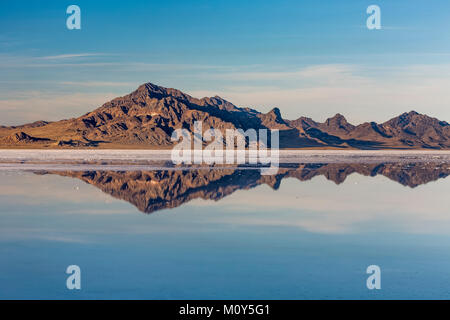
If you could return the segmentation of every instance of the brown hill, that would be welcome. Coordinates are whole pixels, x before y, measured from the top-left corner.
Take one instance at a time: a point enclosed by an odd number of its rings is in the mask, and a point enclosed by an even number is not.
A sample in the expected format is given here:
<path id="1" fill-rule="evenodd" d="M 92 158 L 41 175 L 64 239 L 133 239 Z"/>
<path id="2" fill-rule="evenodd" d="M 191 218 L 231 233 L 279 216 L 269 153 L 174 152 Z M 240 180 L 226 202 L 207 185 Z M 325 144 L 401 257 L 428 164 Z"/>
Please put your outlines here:
<path id="1" fill-rule="evenodd" d="M 39 121 L 21 126 L 0 127 L 0 147 L 41 147 L 64 148 L 88 147 L 103 148 L 169 148 L 174 144 L 169 140 L 174 129 L 183 128 L 193 131 L 194 121 L 203 121 L 203 131 L 213 127 L 221 130 L 238 128 L 243 130 L 268 128 L 280 130 L 280 148 L 317 148 L 404 149 L 419 148 L 450 149 L 450 125 L 446 122 L 413 112 L 405 113 L 381 124 L 370 122 L 355 126 L 347 122 L 344 116 L 338 114 L 322 123 L 318 123 L 309 118 L 303 117 L 292 121 L 283 119 L 278 107 L 265 114 L 249 108 L 240 108 L 217 96 L 199 99 L 190 96 L 178 90 L 147 83 L 128 95 L 114 99 L 95 110 L 77 118 L 52 122 Z"/>
<path id="2" fill-rule="evenodd" d="M 0 143 L 9 144 L 23 144 L 42 143 L 47 143 L 51 140 L 44 138 L 39 138 L 33 137 L 27 134 L 22 131 L 18 131 L 20 132 L 12 133 L 11 135 L 4 137 L 0 139 Z"/>

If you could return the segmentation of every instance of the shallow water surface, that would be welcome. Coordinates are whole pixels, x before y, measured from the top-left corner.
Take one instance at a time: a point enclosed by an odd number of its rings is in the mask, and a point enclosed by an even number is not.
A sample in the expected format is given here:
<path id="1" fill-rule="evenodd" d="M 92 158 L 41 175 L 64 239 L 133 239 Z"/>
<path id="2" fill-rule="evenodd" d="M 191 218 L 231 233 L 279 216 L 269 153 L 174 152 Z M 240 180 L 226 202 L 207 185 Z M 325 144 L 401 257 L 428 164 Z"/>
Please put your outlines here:
<path id="1" fill-rule="evenodd" d="M 259 170 L 244 168 L 222 168 L 174 170 L 54 170 L 0 170 L 0 299 L 261 299 L 383 299 L 450 298 L 450 180 L 446 178 L 450 172 L 449 163 L 420 163 L 328 163 L 291 164 L 281 167 L 277 175 L 263 177 Z M 66 267 L 77 264 L 82 270 L 82 290 L 66 289 Z M 381 290 L 368 290 L 366 286 L 366 267 L 377 264 L 381 269 Z"/>

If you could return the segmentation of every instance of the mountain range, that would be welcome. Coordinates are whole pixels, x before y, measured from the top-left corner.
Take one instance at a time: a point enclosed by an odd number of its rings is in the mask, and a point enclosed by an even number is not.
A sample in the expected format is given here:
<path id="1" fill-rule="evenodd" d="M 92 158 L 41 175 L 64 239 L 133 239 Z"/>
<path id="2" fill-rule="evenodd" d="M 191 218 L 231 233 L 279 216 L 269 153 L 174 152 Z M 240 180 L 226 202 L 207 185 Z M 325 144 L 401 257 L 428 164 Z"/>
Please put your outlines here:
<path id="1" fill-rule="evenodd" d="M 243 168 L 230 168 L 174 170 L 132 171 L 40 171 L 34 173 L 42 175 L 52 174 L 79 179 L 96 187 L 115 198 L 127 201 L 137 207 L 141 212 L 152 213 L 164 209 L 175 208 L 195 199 L 213 200 L 217 201 L 239 190 L 249 190 L 263 184 L 267 185 L 276 191 L 284 178 L 292 178 L 302 181 L 307 181 L 317 176 L 322 176 L 338 185 L 343 183 L 349 175 L 356 173 L 370 177 L 382 175 L 407 187 L 414 188 L 423 184 L 445 178 L 450 174 L 450 166 L 446 163 L 430 163 L 386 163 L 364 164 L 359 163 L 349 164 L 291 164 L 287 167 L 281 167 L 276 175 L 261 175 L 260 170 L 247 170 Z"/>
<path id="2" fill-rule="evenodd" d="M 267 113 L 262 113 L 250 108 L 238 107 L 218 96 L 199 99 L 190 96 L 178 90 L 145 83 L 130 94 L 113 99 L 95 110 L 77 118 L 52 122 L 40 121 L 18 126 L 0 126 L 0 148 L 170 148 L 175 144 L 171 140 L 171 134 L 175 129 L 184 128 L 194 132 L 194 121 L 203 121 L 203 130 L 214 128 L 222 130 L 229 129 L 278 129 L 280 133 L 280 148 L 342 149 L 450 149 L 450 127 L 449 123 L 413 111 L 402 114 L 383 123 L 369 122 L 357 125 L 350 124 L 343 115 L 337 114 L 321 123 L 306 117 L 301 117 L 295 120 L 288 120 L 283 118 L 279 109 L 275 108 Z"/>

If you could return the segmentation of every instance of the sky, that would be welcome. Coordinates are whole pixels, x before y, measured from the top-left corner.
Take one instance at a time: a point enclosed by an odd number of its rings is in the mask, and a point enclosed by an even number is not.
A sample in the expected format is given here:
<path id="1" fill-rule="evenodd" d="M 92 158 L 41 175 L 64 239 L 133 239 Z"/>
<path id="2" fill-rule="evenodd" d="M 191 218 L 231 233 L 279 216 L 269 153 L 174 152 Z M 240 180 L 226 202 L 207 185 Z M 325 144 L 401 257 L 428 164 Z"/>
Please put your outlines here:
<path id="1" fill-rule="evenodd" d="M 56 120 L 78 116 L 94 109 L 113 98 L 127 94 L 146 82 L 179 89 L 195 97 L 218 95 L 239 106 L 247 106 L 266 112 L 278 106 L 284 118 L 295 119 L 305 115 L 321 122 L 339 112 L 354 124 L 370 121 L 383 122 L 404 112 L 413 110 L 450 122 L 450 21 L 448 17 L 450 4 L 447 0 L 425 1 L 410 0 L 282 1 L 170 1 L 61 1 L 0 1 L 0 125 L 11 125 L 40 120 Z M 369 30 L 366 25 L 368 5 L 379 5 L 381 12 L 381 30 Z M 81 29 L 69 30 L 66 25 L 68 6 L 74 4 L 81 8 Z"/>

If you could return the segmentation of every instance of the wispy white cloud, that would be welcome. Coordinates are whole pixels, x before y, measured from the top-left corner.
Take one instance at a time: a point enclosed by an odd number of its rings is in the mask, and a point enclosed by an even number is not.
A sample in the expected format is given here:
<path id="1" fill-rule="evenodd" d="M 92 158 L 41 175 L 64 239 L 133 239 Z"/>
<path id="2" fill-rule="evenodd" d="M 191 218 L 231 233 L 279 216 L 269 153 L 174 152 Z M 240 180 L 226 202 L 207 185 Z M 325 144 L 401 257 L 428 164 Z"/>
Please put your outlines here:
<path id="1" fill-rule="evenodd" d="M 114 67 L 118 70 L 131 72 L 136 71 L 159 71 L 163 72 L 184 71 L 203 71 L 207 70 L 212 71 L 228 71 L 236 69 L 230 66 L 216 65 L 193 64 L 175 63 L 152 63 L 129 60 L 116 59 L 120 55 L 115 54 L 101 53 L 77 53 L 75 54 L 66 54 L 47 56 L 27 56 L 0 54 L 0 68 L 44 68 L 77 67 Z M 117 57 L 112 60 L 111 57 Z"/>
<path id="2" fill-rule="evenodd" d="M 90 57 L 101 56 L 105 56 L 108 54 L 100 53 L 76 53 L 72 54 L 64 54 L 48 56 L 36 57 L 36 59 L 41 60 L 53 60 L 70 59 L 75 58 Z"/>
<path id="3" fill-rule="evenodd" d="M 64 81 L 59 83 L 60 84 L 70 86 L 91 87 L 116 87 L 133 86 L 133 85 L 137 87 L 138 84 L 129 82 L 117 82 L 97 81 L 88 81 L 84 82 L 80 81 Z"/>
<path id="4" fill-rule="evenodd" d="M 24 56 L 16 55 L 0 54 L 0 68 L 15 68 L 19 69 L 36 68 L 83 67 L 106 67 L 120 64 L 119 62 L 105 61 L 105 59 L 97 59 L 100 57 L 113 56 L 112 54 L 100 53 L 75 53 L 73 54 L 66 54 L 46 56 Z"/>
<path id="5" fill-rule="evenodd" d="M 117 63 L 111 62 L 84 62 L 62 63 L 41 63 L 29 62 L 31 63 L 17 64 L 10 64 L 6 66 L 3 66 L 6 68 L 10 67 L 15 68 L 60 68 L 67 67 L 71 68 L 76 67 L 89 67 L 87 68 L 96 67 L 109 67 L 118 66 L 122 65 Z"/>

